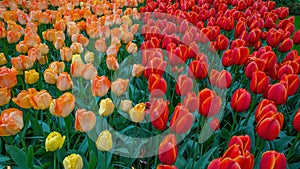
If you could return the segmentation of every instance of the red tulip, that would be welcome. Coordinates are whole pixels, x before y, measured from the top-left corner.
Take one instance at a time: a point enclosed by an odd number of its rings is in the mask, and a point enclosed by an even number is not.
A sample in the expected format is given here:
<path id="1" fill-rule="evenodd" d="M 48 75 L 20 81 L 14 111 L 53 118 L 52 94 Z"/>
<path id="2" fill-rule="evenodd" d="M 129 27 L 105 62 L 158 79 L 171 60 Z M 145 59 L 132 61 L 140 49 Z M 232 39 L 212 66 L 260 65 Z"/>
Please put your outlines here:
<path id="1" fill-rule="evenodd" d="M 190 129 L 194 119 L 193 115 L 188 111 L 187 107 L 186 107 L 183 105 L 180 104 L 175 107 L 173 115 L 170 122 L 170 127 L 171 131 L 178 133 L 176 134 L 181 134 L 186 132 Z"/>
<path id="2" fill-rule="evenodd" d="M 294 117 L 293 122 L 294 123 L 292 123 L 295 130 L 299 132 L 300 132 L 300 109 L 298 109 L 298 110 Z"/>
<path id="3" fill-rule="evenodd" d="M 250 93 L 245 89 L 241 88 L 237 90 L 236 90 L 233 95 L 231 100 L 230 104 L 233 110 L 239 112 L 247 111 L 251 103 L 251 97 Z"/>
<path id="4" fill-rule="evenodd" d="M 286 169 L 286 158 L 284 154 L 276 152 L 277 151 L 270 150 L 272 151 L 267 151 L 262 154 L 262 157 L 260 163 L 260 169 Z"/>
<path id="5" fill-rule="evenodd" d="M 145 68 L 144 75 L 146 79 L 149 79 L 149 76 L 152 74 L 158 74 L 162 76 L 162 75 L 164 72 L 166 68 L 167 62 L 159 58 L 155 58 L 150 60 Z"/>
<path id="6" fill-rule="evenodd" d="M 198 99 L 195 93 L 194 92 L 190 92 L 188 93 L 187 93 L 185 98 L 184 101 L 184 105 L 188 108 L 189 112 L 195 112 L 197 110 L 198 106 Z"/>
<path id="7" fill-rule="evenodd" d="M 225 89 L 229 87 L 231 84 L 232 78 L 230 72 L 229 72 L 225 70 L 221 70 L 223 71 L 219 72 L 214 69 L 213 69 L 210 74 L 210 82 L 212 86 L 215 86 L 221 89 Z"/>
<path id="8" fill-rule="evenodd" d="M 217 118 L 215 118 L 211 120 L 209 125 L 211 130 L 214 130 L 215 131 L 219 129 L 220 125 L 220 120 Z"/>
<path id="9" fill-rule="evenodd" d="M 275 53 L 271 51 L 272 52 L 267 52 L 261 55 L 259 58 L 265 61 L 265 69 L 263 70 L 268 71 L 272 71 L 270 70 L 274 69 L 274 67 L 276 63 L 277 60 L 276 55 Z"/>
<path id="10" fill-rule="evenodd" d="M 219 35 L 216 39 L 216 47 L 215 45 L 216 50 L 224 50 L 228 48 L 229 42 L 228 38 L 225 36 L 221 34 L 222 35 Z"/>
<path id="11" fill-rule="evenodd" d="M 185 62 L 187 58 L 188 47 L 185 45 L 179 44 L 176 48 L 170 51 L 170 53 L 167 53 L 168 57 L 168 62 L 173 66 L 177 66 L 182 64 L 185 63 Z"/>
<path id="12" fill-rule="evenodd" d="M 154 99 L 151 104 L 150 109 L 150 116 L 151 122 L 154 127 L 159 130 L 164 130 L 166 128 L 168 120 L 169 109 L 168 106 L 168 102 L 164 101 L 162 100 L 164 99 Z"/>
<path id="13" fill-rule="evenodd" d="M 219 158 L 214 160 L 208 165 L 208 169 L 241 169 L 241 168 L 238 163 L 234 161 L 234 160 L 230 158 L 226 158 L 222 159 L 223 158 Z"/>
<path id="14" fill-rule="evenodd" d="M 267 38 L 266 40 L 267 44 L 273 48 L 276 48 L 278 46 L 282 39 L 283 35 L 283 31 L 281 30 L 275 31 L 277 30 L 270 30 L 267 34 Z"/>
<path id="15" fill-rule="evenodd" d="M 280 83 L 276 83 L 276 84 L 271 85 L 269 89 L 268 88 L 267 96 L 269 100 L 273 100 L 277 105 L 284 104 L 286 102 L 288 95 L 287 90 L 287 86 L 283 85 L 285 84 Z"/>
<path id="16" fill-rule="evenodd" d="M 159 148 L 158 149 L 158 156 L 160 161 L 165 164 L 170 165 L 174 164 L 176 160 L 178 153 L 178 151 L 176 137 L 174 134 L 170 134 L 166 136 L 165 137 L 160 144 Z"/>
<path id="17" fill-rule="evenodd" d="M 206 117 L 208 117 L 215 116 L 218 112 L 221 106 L 221 98 L 213 91 L 207 88 L 206 88 L 202 90 L 198 93 L 198 99 L 199 105 L 198 112 L 202 115 Z"/>
<path id="18" fill-rule="evenodd" d="M 286 53 L 290 51 L 292 49 L 293 45 L 293 40 L 289 38 L 285 38 L 287 39 L 284 39 L 278 49 L 278 51 L 282 53 Z"/>
<path id="19" fill-rule="evenodd" d="M 275 11 L 278 16 L 279 19 L 283 19 L 287 17 L 289 14 L 289 8 L 287 7 L 280 7 L 275 10 L 277 11 Z"/>
<path id="20" fill-rule="evenodd" d="M 277 112 L 277 108 L 275 102 L 274 102 L 270 100 L 264 99 L 258 104 L 255 114 L 255 120 L 257 124 L 261 119 L 263 117 L 268 113 L 271 112 Z"/>
<path id="21" fill-rule="evenodd" d="M 197 60 L 195 60 L 191 62 L 189 66 L 189 70 L 188 73 L 190 77 L 193 77 L 197 79 L 202 79 L 206 78 L 206 77 L 208 73 L 208 66 L 205 62 Z"/>
<path id="22" fill-rule="evenodd" d="M 257 71 L 253 73 L 250 83 L 250 89 L 253 93 L 260 94 L 264 92 L 267 88 L 270 83 L 270 79 L 269 78 L 264 72 L 260 71 Z"/>
<path id="23" fill-rule="evenodd" d="M 247 150 L 245 151 L 244 152 L 243 147 L 237 144 L 233 144 L 233 145 L 229 147 L 223 155 L 223 159 L 229 158 L 236 162 L 240 167 L 242 169 L 252 169 L 254 164 L 254 158 L 252 154 L 248 151 Z"/>
<path id="24" fill-rule="evenodd" d="M 222 65 L 226 67 L 231 66 L 233 63 L 233 50 L 229 49 L 227 50 L 223 53 L 222 60 Z"/>
<path id="25" fill-rule="evenodd" d="M 156 169 L 178 169 L 176 166 L 172 165 L 167 165 L 159 164 Z"/>
<path id="26" fill-rule="evenodd" d="M 193 86 L 193 82 L 192 79 L 185 75 L 180 75 L 178 78 L 176 86 L 176 94 L 179 95 L 185 96 L 188 92 L 192 91 Z"/>
<path id="27" fill-rule="evenodd" d="M 161 75 L 157 74 L 152 74 L 149 76 L 148 83 L 148 89 L 152 96 L 156 97 L 160 97 L 164 96 L 165 92 L 166 94 L 167 84 L 165 80 Z"/>
<path id="28" fill-rule="evenodd" d="M 287 87 L 288 96 L 290 96 L 294 95 L 297 91 L 299 86 L 300 80 L 298 76 L 299 75 L 294 74 L 291 74 L 287 75 L 283 75 L 280 80 L 282 80 L 288 83 L 288 89 Z"/>
<path id="29" fill-rule="evenodd" d="M 297 45 L 300 45 L 300 30 L 299 30 L 294 34 L 293 39 L 293 43 Z"/>
<path id="30" fill-rule="evenodd" d="M 242 147 L 243 151 L 249 151 L 250 153 L 251 140 L 249 136 L 247 135 L 243 136 L 233 136 L 230 140 L 228 144 L 228 148 L 235 144 L 236 144 Z"/>

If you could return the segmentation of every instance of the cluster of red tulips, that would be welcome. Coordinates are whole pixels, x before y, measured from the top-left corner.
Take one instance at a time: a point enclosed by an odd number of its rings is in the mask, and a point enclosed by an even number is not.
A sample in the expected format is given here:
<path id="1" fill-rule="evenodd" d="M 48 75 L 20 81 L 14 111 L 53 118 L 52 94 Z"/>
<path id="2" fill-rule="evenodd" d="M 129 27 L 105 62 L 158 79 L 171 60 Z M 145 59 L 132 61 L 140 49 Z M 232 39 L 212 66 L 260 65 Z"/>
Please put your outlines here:
<path id="1" fill-rule="evenodd" d="M 48 161 L 43 159 L 49 156 L 48 151 L 53 152 L 54 166 L 62 165 L 66 168 L 95 168 L 94 161 L 105 157 L 105 162 L 99 162 L 97 167 L 110 168 L 105 164 L 118 165 L 121 158 L 107 158 L 108 151 L 113 152 L 116 141 L 114 134 L 107 130 L 97 133 L 98 138 L 93 145 L 87 133 L 97 130 L 97 120 L 103 117 L 112 126 L 126 126 L 121 132 L 133 129 L 134 137 L 158 134 L 164 131 L 171 130 L 158 144 L 157 156 L 148 161 L 138 160 L 122 167 L 137 167 L 145 164 L 159 169 L 196 168 L 207 167 L 211 169 L 250 169 L 259 166 L 263 169 L 285 169 L 289 163 L 299 162 L 300 154 L 295 153 L 300 137 L 300 109 L 299 105 L 300 65 L 299 47 L 300 43 L 300 31 L 295 28 L 295 17 L 290 15 L 287 7 L 276 7 L 275 1 L 249 0 L 145 0 L 117 0 L 111 1 L 89 0 L 33 0 L 5 0 L 0 3 L 0 144 L 7 151 L 0 150 L 7 158 L 5 165 L 27 165 L 36 166 Z M 7 146 L 13 146 L 22 154 L 33 152 L 25 144 L 32 144 L 32 149 L 36 150 L 43 145 L 42 150 L 31 156 L 40 157 L 33 163 L 21 164 Z M 140 52 L 141 63 L 132 63 L 131 70 L 132 81 L 124 75 L 116 78 L 112 75 L 122 69 L 122 62 Z M 87 92 L 95 102 L 98 113 L 88 109 L 94 105 L 84 107 L 78 103 L 83 99 L 74 92 L 80 87 L 83 93 Z M 204 143 L 197 142 L 201 131 L 205 129 L 206 124 L 213 133 Z M 289 143 L 282 149 L 274 146 L 274 142 L 282 143 L 283 136 L 288 136 Z M 151 126 L 146 127 L 141 123 L 150 116 Z M 128 114 L 128 119 L 118 116 L 119 111 Z M 78 86 L 78 81 L 84 82 L 87 86 Z M 141 147 L 138 156 L 142 158 L 143 151 Z M 143 128 L 142 132 L 136 132 L 137 127 Z M 218 152 L 212 147 L 218 144 Z M 34 140 L 41 137 L 42 143 Z M 146 97 L 138 98 L 142 92 Z M 67 147 L 62 146 L 66 138 Z M 59 132 L 68 135 L 62 137 Z M 74 140 L 74 147 L 69 146 Z M 121 99 L 119 103 L 114 98 Z"/>

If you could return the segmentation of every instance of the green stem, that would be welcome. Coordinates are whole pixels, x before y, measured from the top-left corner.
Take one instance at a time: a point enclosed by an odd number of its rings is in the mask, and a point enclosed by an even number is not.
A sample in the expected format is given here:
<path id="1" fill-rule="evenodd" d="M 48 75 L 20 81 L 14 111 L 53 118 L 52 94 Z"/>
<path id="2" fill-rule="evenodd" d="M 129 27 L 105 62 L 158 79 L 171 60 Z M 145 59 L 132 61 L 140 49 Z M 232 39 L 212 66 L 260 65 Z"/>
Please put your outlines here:
<path id="1" fill-rule="evenodd" d="M 194 168 L 195 163 L 198 153 L 198 151 L 200 143 L 198 142 L 199 138 L 196 137 L 196 141 L 193 142 L 193 147 L 191 148 L 195 148 L 194 147 L 195 142 L 197 144 L 196 149 L 197 150 L 193 152 L 195 152 L 193 155 L 193 161 L 192 168 Z M 202 126 L 202 121 L 203 117 L 202 115 L 199 119 L 197 129 L 196 136 L 198 134 L 201 126 Z"/>
<path id="2" fill-rule="evenodd" d="M 109 152 L 104 152 L 105 154 L 105 169 L 107 169 L 107 153 Z"/>
<path id="3" fill-rule="evenodd" d="M 56 160 L 56 152 L 54 152 L 54 160 L 53 158 L 54 165 L 54 169 L 58 168 L 57 167 Z"/>
<path id="4" fill-rule="evenodd" d="M 237 123 L 236 117 L 237 119 L 236 115 L 237 117 L 237 112 L 234 111 L 233 122 L 232 126 L 231 127 L 230 133 L 232 133 L 235 127 L 236 121 Z"/>
<path id="5" fill-rule="evenodd" d="M 24 149 L 25 152 L 27 149 L 27 147 L 23 137 L 22 137 L 20 133 L 18 133 L 20 140 L 21 138 L 22 145 Z"/>
<path id="6" fill-rule="evenodd" d="M 247 125 L 248 122 L 251 116 L 253 110 L 256 102 L 257 102 L 257 94 L 254 94 L 254 98 L 249 111 L 245 121 L 244 126 Z"/>
<path id="7" fill-rule="evenodd" d="M 262 140 L 259 138 L 261 140 L 261 144 L 260 145 L 259 150 L 255 156 L 258 157 L 261 152 L 262 151 L 265 144 L 265 140 Z"/>
<path id="8" fill-rule="evenodd" d="M 299 131 L 295 139 L 291 148 L 290 148 L 286 157 L 288 158 L 286 159 L 289 159 L 291 155 L 295 148 L 296 144 L 297 144 L 299 139 L 300 139 L 300 133 Z"/>
<path id="9" fill-rule="evenodd" d="M 67 146 L 69 152 L 70 149 L 70 140 L 71 142 L 69 135 L 68 127 L 66 122 L 66 118 L 63 118 L 65 123 L 66 132 L 66 136 L 68 141 L 67 142 Z"/>

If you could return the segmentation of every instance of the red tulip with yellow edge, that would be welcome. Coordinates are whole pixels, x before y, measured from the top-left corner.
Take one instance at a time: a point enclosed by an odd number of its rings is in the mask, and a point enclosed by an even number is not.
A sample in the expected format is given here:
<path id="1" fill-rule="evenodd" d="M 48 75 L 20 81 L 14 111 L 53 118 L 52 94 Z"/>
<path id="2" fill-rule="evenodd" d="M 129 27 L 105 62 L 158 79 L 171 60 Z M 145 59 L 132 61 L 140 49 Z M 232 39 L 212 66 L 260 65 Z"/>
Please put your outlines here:
<path id="1" fill-rule="evenodd" d="M 183 105 L 188 108 L 189 112 L 195 112 L 198 108 L 198 100 L 197 96 L 194 92 L 191 92 L 187 93 L 185 98 L 184 101 Z"/>
<path id="2" fill-rule="evenodd" d="M 187 93 L 192 91 L 193 87 L 193 83 L 192 79 L 185 75 L 180 75 L 177 80 L 176 87 L 176 94 L 179 95 L 185 96 Z"/>
<path id="3" fill-rule="evenodd" d="M 257 124 L 263 116 L 264 118 L 264 115 L 270 112 L 277 112 L 277 108 L 275 102 L 274 102 L 270 100 L 264 99 L 258 104 L 255 114 L 255 120 Z"/>
<path id="4" fill-rule="evenodd" d="M 206 88 L 202 90 L 198 93 L 198 112 L 205 117 L 210 117 L 215 116 L 218 112 L 221 106 L 221 98 L 213 91 L 207 88 Z"/>
<path id="5" fill-rule="evenodd" d="M 187 107 L 186 107 L 183 105 L 180 104 L 175 107 L 170 123 L 170 127 L 171 131 L 178 133 L 176 134 L 181 134 L 186 132 L 189 131 L 193 123 L 194 119 L 193 115 L 188 111 Z"/>
<path id="6" fill-rule="evenodd" d="M 241 88 L 237 90 L 233 93 L 230 104 L 233 110 L 238 112 L 242 112 L 247 111 L 251 103 L 251 97 L 250 93 L 245 89 Z"/>
<path id="7" fill-rule="evenodd" d="M 294 74 L 291 74 L 287 75 L 283 75 L 280 80 L 282 80 L 288 83 L 288 85 L 287 92 L 288 96 L 292 96 L 292 95 L 296 94 L 297 91 L 299 87 L 300 81 L 299 77 L 297 76 L 299 75 Z"/>
<path id="8" fill-rule="evenodd" d="M 190 77 L 194 77 L 196 79 L 202 79 L 206 78 L 206 77 L 208 74 L 208 67 L 207 63 L 203 62 L 204 61 L 195 60 L 193 61 L 189 64 L 189 68 L 188 73 Z"/>
<path id="9" fill-rule="evenodd" d="M 260 94 L 264 92 L 267 88 L 270 83 L 270 78 L 265 74 L 266 73 L 261 71 L 257 71 L 253 73 L 250 83 L 250 89 L 253 93 Z"/>
<path id="10" fill-rule="evenodd" d="M 167 88 L 167 84 L 164 78 L 162 77 L 158 74 L 152 74 L 149 76 L 148 83 L 148 89 L 150 93 L 153 97 L 160 97 L 164 96 L 164 95 L 166 92 Z"/>
<path id="11" fill-rule="evenodd" d="M 10 109 L 3 110 L 0 115 L 0 136 L 7 136 L 16 135 L 23 127 L 24 126 L 23 121 L 22 111 L 19 110 L 15 108 L 8 108 Z"/>
<path id="12" fill-rule="evenodd" d="M 163 164 L 170 165 L 174 164 L 176 160 L 178 155 L 178 151 L 176 137 L 174 134 L 170 134 L 166 136 L 165 136 L 161 143 L 160 144 L 158 150 L 158 157 L 159 159 Z"/>
<path id="13" fill-rule="evenodd" d="M 292 123 L 295 130 L 299 132 L 300 132 L 300 110 L 299 108 L 295 115 L 293 121 L 293 123 Z"/>
<path id="14" fill-rule="evenodd" d="M 159 164 L 156 169 L 179 169 L 177 167 L 173 165 L 169 165 Z"/>
<path id="15" fill-rule="evenodd" d="M 261 158 L 260 165 L 260 169 L 286 169 L 286 158 L 284 154 L 271 150 L 263 153 Z"/>
<path id="16" fill-rule="evenodd" d="M 168 118 L 169 112 L 168 102 L 163 100 L 164 99 L 155 99 L 151 102 L 150 111 L 150 116 L 151 122 L 154 127 L 159 130 L 164 130 L 166 127 L 168 122 Z"/>
<path id="17" fill-rule="evenodd" d="M 250 152 L 251 140 L 249 136 L 250 135 L 243 135 L 241 136 L 233 136 L 230 140 L 228 144 L 228 147 L 230 147 L 235 144 L 240 145 L 242 147 L 243 151 L 244 151 L 248 150 L 246 151 Z"/>
<path id="18" fill-rule="evenodd" d="M 268 99 L 273 101 L 278 105 L 284 104 L 286 101 L 288 96 L 287 89 L 287 85 L 288 87 L 287 83 L 285 82 L 286 84 L 280 83 L 272 84 L 267 91 L 267 97 Z"/>

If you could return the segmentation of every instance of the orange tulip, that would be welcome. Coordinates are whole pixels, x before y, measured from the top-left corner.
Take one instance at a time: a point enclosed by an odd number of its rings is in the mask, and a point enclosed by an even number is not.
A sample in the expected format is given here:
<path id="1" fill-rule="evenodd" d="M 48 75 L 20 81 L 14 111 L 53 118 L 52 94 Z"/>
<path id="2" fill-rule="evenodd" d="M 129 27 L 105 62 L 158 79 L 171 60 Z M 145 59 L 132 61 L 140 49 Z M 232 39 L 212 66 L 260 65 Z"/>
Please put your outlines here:
<path id="1" fill-rule="evenodd" d="M 184 105 L 183 105 L 180 104 L 175 107 L 173 115 L 170 122 L 170 127 L 171 131 L 178 133 L 176 134 L 181 134 L 186 132 L 189 131 L 193 123 L 194 118 L 193 116 Z"/>
<path id="2" fill-rule="evenodd" d="M 10 102 L 11 96 L 11 90 L 6 87 L 2 88 L 0 88 L 0 106 L 4 106 L 6 104 Z"/>
<path id="3" fill-rule="evenodd" d="M 213 91 L 207 88 L 206 88 L 202 90 L 198 93 L 198 104 L 199 102 L 198 112 L 202 115 L 206 117 L 210 117 L 216 115 L 218 112 L 221 106 L 221 98 Z"/>
<path id="4" fill-rule="evenodd" d="M 32 107 L 31 103 L 30 102 L 30 93 L 28 91 L 24 90 L 22 90 L 17 96 L 17 97 L 12 99 L 13 102 L 19 106 L 19 107 L 28 109 Z"/>
<path id="5" fill-rule="evenodd" d="M 116 81 L 112 82 L 111 86 L 111 90 L 115 95 L 119 96 L 123 94 L 124 94 L 127 89 L 128 83 L 129 83 L 129 79 L 125 79 L 125 80 L 120 78 L 119 77 Z"/>
<path id="6" fill-rule="evenodd" d="M 22 55 L 20 55 L 20 56 L 12 58 L 11 61 L 12 64 L 14 68 L 16 68 L 18 70 L 23 70 L 32 68 L 33 64 L 34 64 L 34 60 L 28 56 Z"/>
<path id="7" fill-rule="evenodd" d="M 53 99 L 51 103 L 50 104 L 49 110 L 51 114 L 56 116 L 59 117 L 67 117 L 73 110 L 75 106 L 75 98 L 71 93 L 67 92 L 66 92 L 58 98 L 57 99 Z"/>
<path id="8" fill-rule="evenodd" d="M 73 61 L 75 62 L 72 62 L 70 70 L 70 74 L 74 77 L 81 77 L 82 75 L 83 69 L 85 68 L 85 64 L 81 62 L 77 61 Z"/>
<path id="9" fill-rule="evenodd" d="M 94 53 L 92 52 L 87 51 L 86 53 L 85 51 L 84 59 L 86 63 L 93 63 L 94 61 Z"/>
<path id="10" fill-rule="evenodd" d="M 70 47 L 72 51 L 72 54 L 79 54 L 83 52 L 83 48 L 82 44 L 77 42 L 73 42 L 71 46 Z"/>
<path id="11" fill-rule="evenodd" d="M 132 42 L 129 42 L 126 46 L 126 51 L 131 54 L 136 53 L 138 49 L 136 44 Z"/>
<path id="12" fill-rule="evenodd" d="M 67 62 L 71 61 L 72 57 L 72 49 L 67 47 L 62 47 L 60 50 L 60 56 L 62 61 L 66 61 Z"/>
<path id="13" fill-rule="evenodd" d="M 277 151 L 270 150 L 272 151 L 267 151 L 263 153 L 261 159 L 260 164 L 260 168 L 263 169 L 286 169 L 286 158 L 284 154 L 276 152 Z"/>
<path id="14" fill-rule="evenodd" d="M 22 111 L 19 110 L 14 108 L 10 108 L 5 110 L 4 109 L 1 113 L 0 118 L 0 136 L 9 136 L 17 134 L 23 127 L 24 126 L 23 121 Z"/>
<path id="15" fill-rule="evenodd" d="M 42 90 L 39 92 L 35 92 L 35 93 L 30 95 L 30 99 L 29 101 L 33 108 L 37 110 L 41 109 L 42 110 L 48 109 L 50 105 L 52 98 L 52 97 L 46 90 Z"/>
<path id="16" fill-rule="evenodd" d="M 47 68 L 44 72 L 44 79 L 46 83 L 51 84 L 55 84 L 58 78 L 58 75 L 56 70 L 49 68 Z"/>
<path id="17" fill-rule="evenodd" d="M 87 132 L 93 129 L 96 123 L 96 118 L 95 114 L 91 111 L 88 111 L 84 109 L 78 109 L 75 114 L 75 130 L 82 132 Z"/>
<path id="18" fill-rule="evenodd" d="M 97 69 L 94 67 L 92 63 L 87 63 L 84 67 L 84 69 L 82 71 L 82 77 L 86 80 L 92 80 L 98 73 L 97 74 Z"/>
<path id="19" fill-rule="evenodd" d="M 166 136 L 165 137 L 162 141 L 159 146 L 158 153 L 159 160 L 163 163 L 168 165 L 172 165 L 176 161 L 178 153 L 178 151 L 176 137 L 174 134 L 170 134 Z"/>
<path id="20" fill-rule="evenodd" d="M 102 97 L 107 94 L 108 90 L 110 89 L 111 83 L 107 77 L 105 76 L 96 76 L 92 79 L 92 83 L 91 88 L 93 96 L 98 96 Z"/>
<path id="21" fill-rule="evenodd" d="M 61 91 L 65 91 L 71 89 L 72 89 L 73 85 L 73 82 L 70 76 L 67 72 L 62 72 L 64 73 L 60 73 L 57 80 L 56 87 Z"/>
<path id="22" fill-rule="evenodd" d="M 19 41 L 22 35 L 21 33 L 14 30 L 7 31 L 7 35 L 6 33 L 8 43 L 11 44 L 15 43 Z"/>
<path id="23" fill-rule="evenodd" d="M 119 68 L 118 60 L 116 56 L 114 55 L 107 55 L 106 60 L 106 64 L 108 69 L 111 70 L 118 70 Z"/>
<path id="24" fill-rule="evenodd" d="M 151 104 L 150 109 L 150 116 L 151 122 L 154 127 L 159 130 L 164 130 L 166 128 L 168 120 L 168 116 L 169 112 L 168 102 L 167 102 L 162 99 L 154 99 Z"/>
<path id="25" fill-rule="evenodd" d="M 251 103 L 251 97 L 250 93 L 245 89 L 241 88 L 237 90 L 233 93 L 232 98 L 230 104 L 233 110 L 239 112 L 243 112 L 247 110 L 248 110 L 249 107 Z"/>
<path id="26" fill-rule="evenodd" d="M 17 84 L 17 76 L 16 78 L 17 74 L 15 70 L 4 67 L 1 67 L 0 70 L 0 88 L 4 88 L 7 87 L 9 89 L 13 87 Z"/>
<path id="27" fill-rule="evenodd" d="M 102 52 L 100 53 L 106 52 L 107 47 L 106 49 L 106 43 L 104 38 L 101 38 L 97 40 L 96 41 L 94 46 L 97 51 Z"/>
<path id="28" fill-rule="evenodd" d="M 140 77 L 143 73 L 145 69 L 145 67 L 139 64 L 133 64 L 132 71 L 132 76 L 135 77 Z"/>

